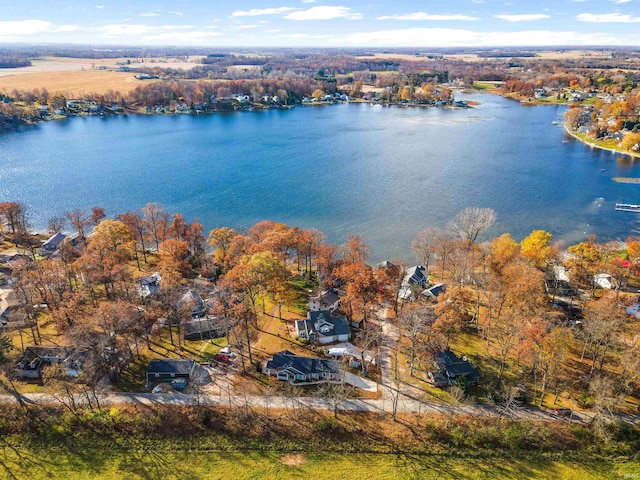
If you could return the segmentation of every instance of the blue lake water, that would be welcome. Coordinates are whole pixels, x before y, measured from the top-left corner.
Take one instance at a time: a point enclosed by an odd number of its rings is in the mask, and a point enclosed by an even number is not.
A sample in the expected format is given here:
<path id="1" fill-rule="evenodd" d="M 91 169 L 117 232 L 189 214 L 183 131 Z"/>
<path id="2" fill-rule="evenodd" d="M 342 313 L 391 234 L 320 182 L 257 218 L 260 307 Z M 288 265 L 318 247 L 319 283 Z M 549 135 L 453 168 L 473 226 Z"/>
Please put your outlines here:
<path id="1" fill-rule="evenodd" d="M 615 202 L 640 203 L 640 186 L 615 183 L 612 176 L 640 177 L 640 164 L 622 155 L 591 149 L 570 138 L 551 122 L 564 114 L 564 106 L 524 107 L 515 102 L 491 95 L 457 96 L 480 101 L 482 105 L 468 110 L 386 107 L 358 104 L 207 115 L 88 117 L 45 123 L 0 136 L 0 200 L 17 200 L 28 204 L 32 226 L 44 228 L 49 218 L 78 207 L 88 210 L 95 205 L 102 205 L 110 215 L 144 206 L 148 201 L 161 203 L 171 212 L 182 212 L 188 219 L 199 218 L 207 230 L 216 226 L 247 227 L 262 219 L 272 219 L 293 225 L 322 230 L 332 242 L 343 243 L 349 233 L 359 233 L 372 248 L 372 260 L 402 257 L 411 258 L 410 241 L 425 226 L 443 226 L 461 210 L 468 206 L 490 207 L 497 212 L 498 222 L 486 236 L 509 232 L 519 240 L 533 229 L 547 229 L 558 239 L 575 243 L 593 232 L 600 238 L 625 238 L 638 230 L 638 214 L 614 212 Z"/>

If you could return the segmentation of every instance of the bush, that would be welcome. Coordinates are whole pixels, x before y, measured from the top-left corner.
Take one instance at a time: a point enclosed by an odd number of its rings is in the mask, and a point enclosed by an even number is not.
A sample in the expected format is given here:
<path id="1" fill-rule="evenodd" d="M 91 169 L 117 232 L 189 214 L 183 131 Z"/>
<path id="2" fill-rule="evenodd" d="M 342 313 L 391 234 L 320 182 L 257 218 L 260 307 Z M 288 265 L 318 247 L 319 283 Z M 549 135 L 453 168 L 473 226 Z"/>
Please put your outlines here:
<path id="1" fill-rule="evenodd" d="M 327 417 L 314 424 L 313 428 L 318 432 L 327 433 L 335 430 L 339 428 L 339 423 L 335 419 L 331 417 Z"/>
<path id="2" fill-rule="evenodd" d="M 594 401 L 593 397 L 585 393 L 581 393 L 576 397 L 576 401 L 579 407 L 585 409 L 593 407 Z"/>

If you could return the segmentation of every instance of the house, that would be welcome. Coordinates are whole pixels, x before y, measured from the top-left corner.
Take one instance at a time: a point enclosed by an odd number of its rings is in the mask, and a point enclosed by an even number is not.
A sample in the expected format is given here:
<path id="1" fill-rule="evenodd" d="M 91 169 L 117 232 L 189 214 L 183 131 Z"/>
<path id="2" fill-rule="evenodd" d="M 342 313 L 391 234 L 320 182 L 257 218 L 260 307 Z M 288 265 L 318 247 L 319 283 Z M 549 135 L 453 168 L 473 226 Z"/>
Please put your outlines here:
<path id="1" fill-rule="evenodd" d="M 285 351 L 274 354 L 272 359 L 267 361 L 263 366 L 263 373 L 274 376 L 279 380 L 287 381 L 293 385 L 331 382 L 332 383 L 343 383 L 343 375 L 340 369 L 340 363 L 335 360 L 330 360 L 311 357 L 305 357 L 296 355 L 286 349 Z"/>
<path id="2" fill-rule="evenodd" d="M 164 382 L 171 381 L 176 378 L 184 378 L 188 380 L 191 378 L 195 370 L 196 364 L 195 359 L 174 359 L 163 358 L 159 359 L 155 359 L 150 361 L 146 374 L 147 385 L 149 385 L 153 382 L 160 381 Z"/>
<path id="3" fill-rule="evenodd" d="M 162 278 L 159 272 L 156 272 L 150 276 L 141 278 L 138 280 L 137 289 L 139 295 L 143 300 L 151 295 L 157 294 Z"/>
<path id="4" fill-rule="evenodd" d="M 309 307 L 310 311 L 315 311 L 330 310 L 328 311 L 333 312 L 338 308 L 339 304 L 339 297 L 337 291 L 333 289 L 322 291 L 319 295 L 310 298 Z"/>
<path id="5" fill-rule="evenodd" d="M 433 301 L 437 301 L 438 297 L 446 291 L 446 284 L 440 283 L 422 291 L 421 295 L 426 298 Z"/>
<path id="6" fill-rule="evenodd" d="M 421 289 L 425 288 L 428 283 L 428 273 L 423 265 L 417 265 L 406 270 L 404 278 L 403 278 L 399 292 L 399 298 L 406 300 L 411 299 L 414 295 L 415 290 L 419 288 Z"/>
<path id="7" fill-rule="evenodd" d="M 40 255 L 45 256 L 51 255 L 56 252 L 60 245 L 67 236 L 61 233 L 56 233 L 46 241 L 44 243 L 40 249 Z"/>
<path id="8" fill-rule="evenodd" d="M 606 289 L 617 289 L 619 285 L 617 280 L 609 274 L 605 273 L 595 274 L 593 278 L 593 283 L 595 287 Z"/>
<path id="9" fill-rule="evenodd" d="M 471 364 L 464 355 L 460 358 L 448 349 L 439 352 L 436 354 L 434 362 L 436 369 L 427 372 L 426 376 L 428 383 L 438 388 L 455 385 L 459 378 L 466 377 L 467 384 L 475 384 L 479 383 L 480 377 L 478 369 Z"/>
<path id="10" fill-rule="evenodd" d="M 24 351 L 16 369 L 17 378 L 28 379 L 40 379 L 43 366 L 47 364 L 50 365 L 56 363 L 60 364 L 66 362 L 74 352 L 74 349 L 69 347 L 43 346 L 27 346 Z"/>
<path id="11" fill-rule="evenodd" d="M 14 279 L 12 275 L 12 268 L 0 267 L 0 287 L 7 286 L 8 286 L 12 284 Z"/>
<path id="12" fill-rule="evenodd" d="M 186 308 L 191 307 L 191 312 L 192 318 L 199 318 L 204 316 L 206 312 L 205 303 L 200 294 L 195 291 L 190 289 L 182 296 L 178 303 L 179 307 Z"/>
<path id="13" fill-rule="evenodd" d="M 194 319 L 192 321 L 183 323 L 182 326 L 185 340 L 201 340 L 221 337 L 226 335 L 227 331 L 228 321 L 222 317 L 207 315 L 206 317 Z"/>
<path id="14" fill-rule="evenodd" d="M 309 340 L 311 342 L 317 342 L 323 344 L 335 342 L 345 342 L 350 339 L 351 335 L 348 321 L 344 316 L 332 317 L 330 311 L 324 310 L 325 311 L 308 312 L 306 320 L 299 320 L 295 322 L 296 332 L 297 337 Z"/>
<path id="15" fill-rule="evenodd" d="M 368 350 L 363 351 L 362 349 L 348 342 L 336 345 L 332 347 L 327 350 L 328 355 L 334 357 L 339 357 L 352 356 L 358 359 L 364 359 L 365 362 L 375 365 L 377 356 L 376 352 Z"/>

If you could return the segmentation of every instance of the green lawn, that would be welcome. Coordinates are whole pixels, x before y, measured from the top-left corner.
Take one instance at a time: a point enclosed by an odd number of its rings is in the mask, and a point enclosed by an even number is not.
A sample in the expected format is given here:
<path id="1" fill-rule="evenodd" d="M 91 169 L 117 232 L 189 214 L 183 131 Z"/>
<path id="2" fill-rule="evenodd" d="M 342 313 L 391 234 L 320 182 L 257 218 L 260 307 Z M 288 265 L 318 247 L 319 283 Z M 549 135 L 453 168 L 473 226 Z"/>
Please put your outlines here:
<path id="1" fill-rule="evenodd" d="M 570 459 L 553 456 L 535 455 L 517 458 L 510 456 L 461 456 L 454 453 L 447 455 L 366 454 L 285 453 L 272 451 L 202 451 L 170 448 L 158 443 L 133 449 L 95 449 L 77 446 L 74 450 L 54 447 L 34 450 L 5 448 L 0 452 L 0 478 L 39 480 L 63 478 L 67 480 L 104 479 L 266 479 L 367 479 L 383 480 L 404 479 L 459 479 L 463 478 L 476 479 L 490 478 L 513 479 L 537 478 L 562 479 L 637 478 L 640 474 L 640 463 L 575 457 Z"/>

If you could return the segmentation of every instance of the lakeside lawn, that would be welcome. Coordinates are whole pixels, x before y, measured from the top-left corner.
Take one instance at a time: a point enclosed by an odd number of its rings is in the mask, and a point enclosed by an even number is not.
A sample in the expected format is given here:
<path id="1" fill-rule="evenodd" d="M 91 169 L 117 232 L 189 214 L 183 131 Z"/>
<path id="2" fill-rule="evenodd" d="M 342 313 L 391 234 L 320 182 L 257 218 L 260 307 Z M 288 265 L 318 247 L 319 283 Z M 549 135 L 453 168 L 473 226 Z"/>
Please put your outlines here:
<path id="1" fill-rule="evenodd" d="M 39 480 L 44 479 L 86 480 L 91 479 L 117 480 L 124 479 L 261 479 L 276 480 L 301 478 L 355 480 L 373 479 L 378 480 L 413 479 L 479 479 L 490 478 L 513 479 L 535 478 L 548 479 L 564 479 L 637 478 L 640 474 L 640 463 L 623 460 L 609 460 L 592 457 L 564 457 L 556 455 L 533 455 L 514 457 L 507 454 L 470 456 L 454 452 L 449 455 L 373 454 L 311 452 L 313 453 L 266 451 L 203 451 L 171 448 L 159 442 L 154 445 L 128 449 L 102 449 L 84 445 L 72 449 L 51 447 L 34 449 L 5 447 L 0 454 L 0 478 Z"/>

